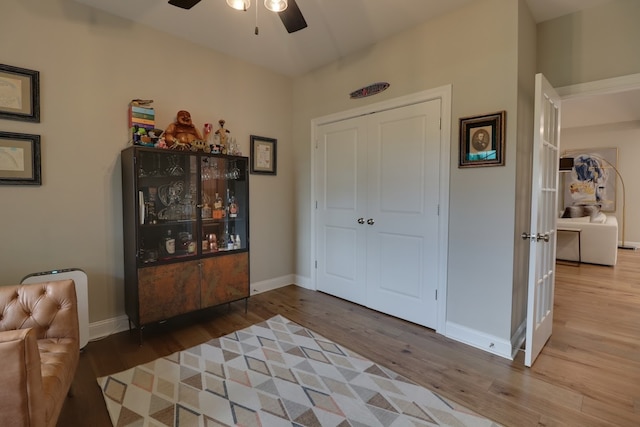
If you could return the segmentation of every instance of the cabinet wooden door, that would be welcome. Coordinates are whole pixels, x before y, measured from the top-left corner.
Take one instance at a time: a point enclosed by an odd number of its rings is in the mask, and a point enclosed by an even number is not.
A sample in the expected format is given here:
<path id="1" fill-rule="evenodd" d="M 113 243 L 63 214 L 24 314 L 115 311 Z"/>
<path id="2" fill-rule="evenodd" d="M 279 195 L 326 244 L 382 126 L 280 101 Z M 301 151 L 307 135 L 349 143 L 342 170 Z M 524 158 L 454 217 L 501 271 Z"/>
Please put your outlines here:
<path id="1" fill-rule="evenodd" d="M 138 285 L 139 323 L 142 325 L 166 319 L 200 309 L 200 261 L 193 261 L 142 268 L 138 270 Z"/>
<path id="2" fill-rule="evenodd" d="M 201 264 L 202 272 L 201 299 L 203 308 L 209 307 L 224 303 L 238 300 L 249 296 L 249 257 L 247 252 L 242 253 L 232 254 L 226 256 L 203 259 Z"/>

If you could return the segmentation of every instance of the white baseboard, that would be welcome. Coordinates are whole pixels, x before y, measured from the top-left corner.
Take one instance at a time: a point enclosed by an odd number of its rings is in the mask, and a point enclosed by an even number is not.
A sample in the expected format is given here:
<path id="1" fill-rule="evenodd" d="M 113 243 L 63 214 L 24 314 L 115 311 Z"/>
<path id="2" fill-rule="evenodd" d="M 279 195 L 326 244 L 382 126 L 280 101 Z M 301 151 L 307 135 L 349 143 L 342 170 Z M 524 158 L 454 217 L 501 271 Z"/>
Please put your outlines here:
<path id="1" fill-rule="evenodd" d="M 296 285 L 306 289 L 312 290 L 316 290 L 313 284 L 311 277 L 296 275 L 295 278 L 295 282 L 294 282 Z"/>
<path id="2" fill-rule="evenodd" d="M 250 295 L 253 295 L 275 289 L 293 284 L 295 284 L 295 275 L 286 275 L 280 277 L 259 282 L 252 283 L 250 287 Z"/>
<path id="3" fill-rule="evenodd" d="M 128 316 L 123 315 L 118 317 L 95 322 L 89 324 L 89 341 L 97 340 L 119 332 L 125 331 L 129 329 Z"/>
<path id="4" fill-rule="evenodd" d="M 505 358 L 509 360 L 513 360 L 512 349 L 512 345 L 510 341 L 506 340 L 451 322 L 446 322 L 446 335 L 447 337 L 471 346 Z"/>

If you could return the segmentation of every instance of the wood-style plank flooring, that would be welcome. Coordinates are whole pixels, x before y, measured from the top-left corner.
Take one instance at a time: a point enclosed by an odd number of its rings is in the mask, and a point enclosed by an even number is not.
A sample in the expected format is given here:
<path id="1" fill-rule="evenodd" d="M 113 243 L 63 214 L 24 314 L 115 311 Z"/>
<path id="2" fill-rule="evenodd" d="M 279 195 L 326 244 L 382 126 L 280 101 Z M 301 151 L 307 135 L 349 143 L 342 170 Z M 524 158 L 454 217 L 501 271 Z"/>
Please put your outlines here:
<path id="1" fill-rule="evenodd" d="M 243 301 L 215 309 L 198 319 L 187 321 L 174 321 L 145 331 L 143 346 L 138 345 L 137 334 L 124 332 L 88 344 L 82 354 L 74 385 L 75 395 L 66 401 L 57 427 L 89 426 L 105 427 L 112 426 L 96 379 L 201 343 L 280 314 L 388 367 L 422 385 L 464 405 L 505 426 L 640 426 L 640 251 L 619 250 L 618 264 L 615 268 L 584 264 L 578 267 L 558 264 L 556 284 L 554 329 L 553 335 L 532 368 L 524 368 L 522 351 L 513 362 L 448 339 L 430 330 L 321 293 L 290 286 L 250 297 L 246 315 Z"/>

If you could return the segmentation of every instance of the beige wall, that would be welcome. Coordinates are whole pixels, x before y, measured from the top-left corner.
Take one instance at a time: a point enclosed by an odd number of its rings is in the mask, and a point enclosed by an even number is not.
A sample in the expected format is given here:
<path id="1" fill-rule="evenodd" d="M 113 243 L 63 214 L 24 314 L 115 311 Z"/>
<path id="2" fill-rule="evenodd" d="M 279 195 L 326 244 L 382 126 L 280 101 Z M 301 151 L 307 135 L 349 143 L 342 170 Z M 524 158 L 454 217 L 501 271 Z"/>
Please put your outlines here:
<path id="1" fill-rule="evenodd" d="M 528 265 L 530 244 L 521 239 L 520 234 L 525 231 L 530 230 L 531 218 L 531 190 L 534 106 L 534 93 L 535 85 L 531 78 L 536 69 L 536 59 L 534 54 L 536 43 L 536 26 L 525 0 L 520 0 L 518 32 L 518 84 L 517 149 L 516 200 L 515 204 L 516 210 L 514 240 L 514 267 L 511 331 L 513 344 L 519 345 L 518 336 L 526 319 L 528 292 Z"/>
<path id="2" fill-rule="evenodd" d="M 601 148 L 618 148 L 618 160 L 617 167 L 624 180 L 626 189 L 625 234 L 625 242 L 633 242 L 637 245 L 640 244 L 640 193 L 637 188 L 640 181 L 640 170 L 635 163 L 640 156 L 640 121 L 626 122 L 603 125 L 562 129 L 561 142 L 563 151 L 578 149 Z M 622 239 L 622 198 L 620 181 L 617 181 L 617 206 L 616 211 L 610 213 L 618 218 L 619 226 L 619 239 Z"/>
<path id="3" fill-rule="evenodd" d="M 248 154 L 249 134 L 278 138 L 278 176 L 251 176 L 251 279 L 253 283 L 290 276 L 294 270 L 293 244 L 293 174 L 291 154 L 292 80 L 131 22 L 89 8 L 71 0 L 4 0 L 0 8 L 0 63 L 41 71 L 41 124 L 0 120 L 0 130 L 42 135 L 42 183 L 40 187 L 0 186 L 0 228 L 2 232 L 0 284 L 16 283 L 24 276 L 32 272 L 71 267 L 82 268 L 89 276 L 90 322 L 113 318 L 124 313 L 121 189 L 119 152 L 128 144 L 127 105 L 132 98 L 154 98 L 158 126 L 164 128 L 173 120 L 178 109 L 189 109 L 197 126 L 224 118 L 231 133 L 240 143 L 243 153 Z"/>
<path id="4" fill-rule="evenodd" d="M 640 56 L 637 51 L 640 44 L 640 0 L 614 0 L 600 6 L 545 22 L 538 25 L 538 42 L 537 51 L 539 71 L 545 74 L 554 87 L 560 87 L 638 73 L 640 72 Z"/>
<path id="5" fill-rule="evenodd" d="M 407 31 L 365 50 L 297 79 L 294 85 L 294 159 L 296 163 L 298 238 L 297 257 L 298 275 L 309 284 L 313 283 L 311 262 L 310 185 L 311 156 L 310 119 L 448 84 L 453 84 L 450 196 L 449 251 L 447 320 L 458 325 L 508 340 L 511 333 L 511 317 L 516 188 L 516 163 L 518 140 L 518 2 L 507 0 L 479 0 L 455 12 Z M 507 110 L 506 165 L 501 167 L 458 169 L 458 121 L 460 117 L 490 113 L 501 110 Z M 388 81 L 392 86 L 380 95 L 355 101 L 349 99 L 348 94 L 355 89 L 377 81 Z M 528 81 L 533 85 L 533 73 Z"/>

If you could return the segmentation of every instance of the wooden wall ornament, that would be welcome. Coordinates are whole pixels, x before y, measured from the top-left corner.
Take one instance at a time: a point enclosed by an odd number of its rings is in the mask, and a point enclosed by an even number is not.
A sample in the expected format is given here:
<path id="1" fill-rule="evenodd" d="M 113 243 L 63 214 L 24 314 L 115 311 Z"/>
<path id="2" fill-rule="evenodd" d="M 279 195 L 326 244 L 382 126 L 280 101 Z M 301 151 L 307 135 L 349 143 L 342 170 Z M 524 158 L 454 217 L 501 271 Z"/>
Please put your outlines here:
<path id="1" fill-rule="evenodd" d="M 356 90 L 350 93 L 350 99 L 357 99 L 375 95 L 387 89 L 391 85 L 386 82 L 378 82 L 372 84 Z"/>

